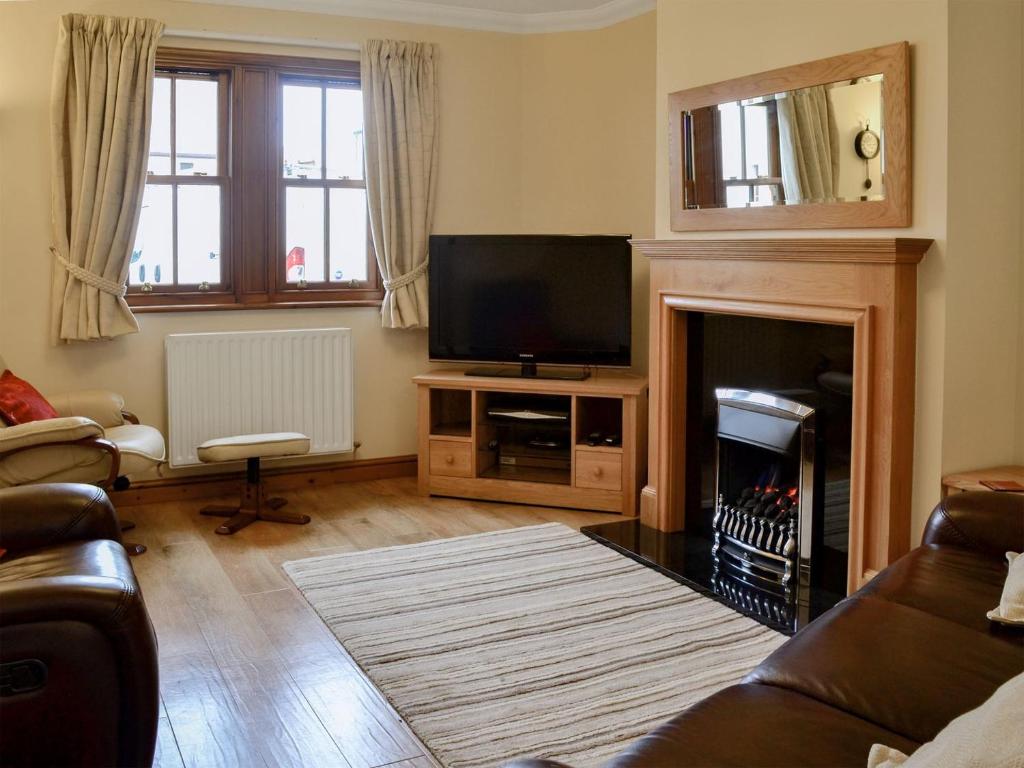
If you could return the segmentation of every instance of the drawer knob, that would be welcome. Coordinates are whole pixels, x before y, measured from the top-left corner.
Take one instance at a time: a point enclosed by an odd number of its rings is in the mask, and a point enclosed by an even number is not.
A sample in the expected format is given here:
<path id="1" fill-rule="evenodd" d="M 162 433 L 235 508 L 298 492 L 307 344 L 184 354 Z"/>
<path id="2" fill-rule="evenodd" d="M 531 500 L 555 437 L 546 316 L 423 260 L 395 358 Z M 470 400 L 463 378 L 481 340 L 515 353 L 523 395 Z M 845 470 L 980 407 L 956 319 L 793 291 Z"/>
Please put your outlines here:
<path id="1" fill-rule="evenodd" d="M 447 454 L 444 459 L 446 464 L 450 465 L 454 463 L 454 456 L 450 454 Z"/>
<path id="2" fill-rule="evenodd" d="M 600 466 L 593 468 L 593 473 L 595 477 L 601 477 L 603 474 L 603 470 Z"/>

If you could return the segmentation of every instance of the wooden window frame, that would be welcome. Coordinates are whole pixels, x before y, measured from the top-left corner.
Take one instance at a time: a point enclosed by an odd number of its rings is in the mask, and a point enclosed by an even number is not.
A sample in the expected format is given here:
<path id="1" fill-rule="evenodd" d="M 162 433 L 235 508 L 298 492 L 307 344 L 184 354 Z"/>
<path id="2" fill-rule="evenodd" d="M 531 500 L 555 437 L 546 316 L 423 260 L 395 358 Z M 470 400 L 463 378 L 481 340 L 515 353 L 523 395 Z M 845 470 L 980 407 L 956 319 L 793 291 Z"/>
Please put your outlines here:
<path id="1" fill-rule="evenodd" d="M 144 304 L 153 301 L 163 302 L 165 296 L 176 301 L 222 301 L 233 295 L 232 282 L 233 264 L 230 258 L 224 256 L 232 252 L 230 233 L 232 186 L 230 182 L 230 152 L 228 138 L 229 101 L 228 72 L 203 68 L 158 68 L 158 74 L 170 76 L 170 174 L 148 174 L 145 183 L 170 187 L 172 196 L 172 284 L 156 284 L 129 285 L 127 295 L 130 305 L 138 298 Z M 177 283 L 178 262 L 177 253 L 178 228 L 177 224 L 178 188 L 191 185 L 219 187 L 221 208 L 220 225 L 220 280 L 206 291 L 195 285 L 182 285 Z M 218 82 L 218 116 L 217 171 L 213 176 L 175 174 L 176 154 L 176 81 L 187 79 Z"/>
<path id="2" fill-rule="evenodd" d="M 727 207 L 727 189 L 731 187 L 747 188 L 747 204 L 753 203 L 754 188 L 761 186 L 774 187 L 779 200 L 785 199 L 781 174 L 781 160 L 778 149 L 779 133 L 777 103 L 773 100 L 744 105 L 744 100 L 735 100 L 739 110 L 739 125 L 742 178 L 724 179 L 723 172 L 720 105 L 713 105 L 693 110 L 682 118 L 693 149 L 686 158 L 687 167 L 683 185 L 684 201 L 688 210 Z M 747 177 L 746 150 L 747 129 L 746 110 L 751 107 L 765 107 L 767 120 L 769 176 Z"/>
<path id="3" fill-rule="evenodd" d="M 337 81 L 359 86 L 359 62 L 353 61 L 162 47 L 156 54 L 156 70 L 187 74 L 216 75 L 221 83 L 220 139 L 218 172 L 222 190 L 221 283 L 201 291 L 195 286 L 164 286 L 145 293 L 140 286 L 129 286 L 126 299 L 135 312 L 358 306 L 380 306 L 384 293 L 367 228 L 367 280 L 354 287 L 334 287 L 327 283 L 310 283 L 304 289 L 285 281 L 283 146 L 281 142 L 282 120 L 282 85 L 286 80 L 298 78 Z M 317 186 L 356 186 L 339 180 L 320 179 Z M 198 183 L 185 176 L 174 178 L 174 183 Z M 150 177 L 146 180 L 163 184 L 165 177 Z"/>
<path id="4" fill-rule="evenodd" d="M 784 201 L 785 197 L 782 178 L 781 159 L 778 149 L 779 143 L 779 131 L 777 102 L 773 99 L 744 105 L 744 99 L 734 102 L 739 106 L 740 126 L 741 167 L 744 176 L 738 179 L 723 179 L 720 172 L 718 178 L 721 186 L 720 199 L 724 206 L 726 202 L 726 187 L 747 187 L 748 207 L 754 202 L 754 188 L 761 186 L 775 187 L 778 200 Z M 769 175 L 760 177 L 747 177 L 746 149 L 747 139 L 746 110 L 750 107 L 765 107 L 768 130 L 767 138 L 769 162 Z"/>

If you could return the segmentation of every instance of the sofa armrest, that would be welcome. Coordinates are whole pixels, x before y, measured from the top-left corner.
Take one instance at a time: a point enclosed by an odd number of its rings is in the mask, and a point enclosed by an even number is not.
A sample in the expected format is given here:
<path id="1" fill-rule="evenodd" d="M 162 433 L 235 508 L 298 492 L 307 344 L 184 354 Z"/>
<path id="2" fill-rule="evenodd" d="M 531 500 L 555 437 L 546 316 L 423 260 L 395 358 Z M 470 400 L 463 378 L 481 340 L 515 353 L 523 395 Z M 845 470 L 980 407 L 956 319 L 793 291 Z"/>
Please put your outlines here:
<path id="1" fill-rule="evenodd" d="M 104 437 L 103 427 L 95 421 L 81 416 L 71 416 L 29 422 L 0 429 L 0 457 L 7 453 L 45 444 L 73 442 L 89 438 Z"/>
<path id="2" fill-rule="evenodd" d="M 10 554 L 54 545 L 66 542 L 105 539 L 121 542 L 120 525 L 110 500 L 102 489 L 90 485 L 70 483 L 52 483 L 0 489 L 0 546 Z"/>
<path id="3" fill-rule="evenodd" d="M 967 548 L 1001 559 L 1006 551 L 1024 551 L 1024 494 L 993 492 L 966 492 L 951 495 L 941 501 L 934 509 L 926 525 L 922 544 L 950 545 Z"/>
<path id="4" fill-rule="evenodd" d="M 125 423 L 124 409 L 126 403 L 121 395 L 106 390 L 84 390 L 49 396 L 47 399 L 61 417 L 77 416 L 89 418 L 104 427 L 120 426 Z"/>

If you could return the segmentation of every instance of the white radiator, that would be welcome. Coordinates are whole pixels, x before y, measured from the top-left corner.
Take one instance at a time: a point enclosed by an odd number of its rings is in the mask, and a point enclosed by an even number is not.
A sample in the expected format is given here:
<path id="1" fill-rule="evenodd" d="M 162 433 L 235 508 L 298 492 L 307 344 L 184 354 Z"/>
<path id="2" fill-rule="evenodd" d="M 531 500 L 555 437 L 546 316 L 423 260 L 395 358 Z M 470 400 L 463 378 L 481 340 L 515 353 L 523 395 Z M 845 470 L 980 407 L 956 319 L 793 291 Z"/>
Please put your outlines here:
<path id="1" fill-rule="evenodd" d="M 302 432 L 311 439 L 311 453 L 323 454 L 353 451 L 354 396 L 351 331 L 347 328 L 168 335 L 165 342 L 167 377 L 170 465 L 176 467 L 199 464 L 196 447 L 208 439 L 234 435 L 286 431 Z"/>

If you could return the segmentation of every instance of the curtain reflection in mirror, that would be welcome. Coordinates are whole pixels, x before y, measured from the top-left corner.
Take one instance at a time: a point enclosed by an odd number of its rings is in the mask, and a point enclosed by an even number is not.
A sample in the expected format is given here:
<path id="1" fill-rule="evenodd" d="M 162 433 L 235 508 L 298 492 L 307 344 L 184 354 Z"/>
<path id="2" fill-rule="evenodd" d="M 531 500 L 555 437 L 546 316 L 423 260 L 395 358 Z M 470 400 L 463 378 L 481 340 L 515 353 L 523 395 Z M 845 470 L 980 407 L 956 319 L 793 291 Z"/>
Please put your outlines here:
<path id="1" fill-rule="evenodd" d="M 782 94 L 778 99 L 779 131 L 782 179 L 786 202 L 833 202 L 837 200 L 839 176 L 839 135 L 829 89 L 824 86 L 815 86 Z"/>

